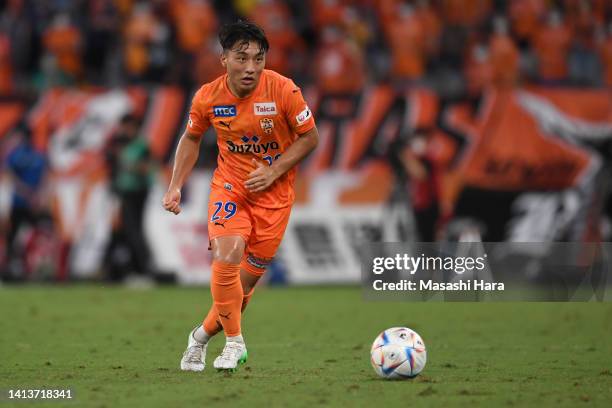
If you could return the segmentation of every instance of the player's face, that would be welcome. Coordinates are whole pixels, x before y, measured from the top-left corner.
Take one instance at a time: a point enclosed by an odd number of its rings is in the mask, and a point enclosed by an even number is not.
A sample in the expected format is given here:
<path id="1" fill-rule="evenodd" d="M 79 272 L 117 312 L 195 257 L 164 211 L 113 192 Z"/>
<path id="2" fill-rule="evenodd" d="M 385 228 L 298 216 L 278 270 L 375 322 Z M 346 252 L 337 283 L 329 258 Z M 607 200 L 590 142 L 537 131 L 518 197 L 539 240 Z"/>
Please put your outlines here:
<path id="1" fill-rule="evenodd" d="M 265 53 L 256 42 L 251 42 L 245 43 L 237 43 L 231 49 L 224 52 L 221 57 L 221 63 L 227 70 L 230 89 L 239 97 L 243 97 L 248 95 L 256 88 L 265 65 Z"/>

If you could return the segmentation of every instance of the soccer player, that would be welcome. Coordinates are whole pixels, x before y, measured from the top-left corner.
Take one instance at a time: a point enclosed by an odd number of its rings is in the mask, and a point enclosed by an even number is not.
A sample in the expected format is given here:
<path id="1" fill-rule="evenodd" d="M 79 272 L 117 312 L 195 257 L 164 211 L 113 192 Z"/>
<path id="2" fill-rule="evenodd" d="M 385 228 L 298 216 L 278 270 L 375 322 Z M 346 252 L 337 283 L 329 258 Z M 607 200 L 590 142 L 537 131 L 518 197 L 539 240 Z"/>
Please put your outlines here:
<path id="1" fill-rule="evenodd" d="M 219 35 L 223 50 L 220 60 L 227 73 L 202 87 L 194 96 L 187 127 L 177 146 L 172 177 L 168 190 L 163 199 L 163 208 L 176 214 L 180 212 L 181 189 L 197 159 L 202 135 L 212 125 L 216 130 L 219 152 L 216 170 L 212 179 L 208 211 L 208 229 L 213 258 L 211 281 L 212 305 L 202 324 L 195 327 L 189 335 L 187 348 L 181 360 L 181 370 L 200 371 L 204 369 L 207 344 L 211 337 L 221 331 L 225 333 L 226 343 L 222 353 L 214 361 L 215 369 L 234 370 L 247 359 L 247 350 L 241 329 L 241 316 L 253 293 L 254 287 L 275 255 L 287 225 L 294 196 L 295 166 L 318 144 L 318 134 L 312 114 L 304 100 L 300 90 L 292 81 L 273 71 L 264 69 L 269 44 L 263 31 L 253 23 L 240 21 L 223 27 Z"/>

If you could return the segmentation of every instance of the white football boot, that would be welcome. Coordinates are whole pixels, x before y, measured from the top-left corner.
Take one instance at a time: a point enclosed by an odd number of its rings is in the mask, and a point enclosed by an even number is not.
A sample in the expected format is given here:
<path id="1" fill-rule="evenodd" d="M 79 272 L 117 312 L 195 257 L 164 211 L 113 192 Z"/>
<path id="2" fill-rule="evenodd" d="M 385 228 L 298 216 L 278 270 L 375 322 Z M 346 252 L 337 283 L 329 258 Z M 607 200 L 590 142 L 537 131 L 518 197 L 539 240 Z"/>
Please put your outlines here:
<path id="1" fill-rule="evenodd" d="M 248 355 L 245 343 L 233 342 L 227 342 L 222 352 L 215 360 L 213 366 L 218 370 L 223 370 L 236 371 L 236 370 L 240 364 L 244 364 L 247 360 Z"/>
<path id="2" fill-rule="evenodd" d="M 181 360 L 180 367 L 182 371 L 194 371 L 199 372 L 204 370 L 205 366 L 205 360 L 207 345 L 199 342 L 193 336 L 195 331 L 199 326 L 190 331 L 187 348 L 184 353 Z"/>

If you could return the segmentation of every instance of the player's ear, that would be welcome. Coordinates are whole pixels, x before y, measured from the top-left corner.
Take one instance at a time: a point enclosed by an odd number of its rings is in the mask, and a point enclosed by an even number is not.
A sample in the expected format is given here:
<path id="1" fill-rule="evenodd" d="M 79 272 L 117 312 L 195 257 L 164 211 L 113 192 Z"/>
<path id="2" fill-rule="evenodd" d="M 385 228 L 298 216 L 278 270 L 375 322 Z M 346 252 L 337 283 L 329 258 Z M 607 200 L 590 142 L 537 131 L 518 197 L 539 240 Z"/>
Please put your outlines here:
<path id="1" fill-rule="evenodd" d="M 221 64 L 225 69 L 227 65 L 227 55 L 225 51 L 223 51 L 220 56 L 220 60 Z"/>

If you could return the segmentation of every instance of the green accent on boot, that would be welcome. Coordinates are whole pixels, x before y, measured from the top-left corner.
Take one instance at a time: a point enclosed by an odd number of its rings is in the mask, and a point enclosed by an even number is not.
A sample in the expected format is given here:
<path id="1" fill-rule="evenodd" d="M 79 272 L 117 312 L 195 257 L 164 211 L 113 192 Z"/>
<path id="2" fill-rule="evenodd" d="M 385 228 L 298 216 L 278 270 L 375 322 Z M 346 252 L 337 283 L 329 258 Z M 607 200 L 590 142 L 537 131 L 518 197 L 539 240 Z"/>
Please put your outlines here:
<path id="1" fill-rule="evenodd" d="M 238 364 L 239 365 L 246 363 L 248 358 L 248 352 L 246 349 L 242 357 L 239 359 Z"/>
<path id="2" fill-rule="evenodd" d="M 240 366 L 241 365 L 246 363 L 248 358 L 248 352 L 246 349 L 245 351 L 239 360 L 238 359 L 237 365 L 235 368 L 227 369 L 217 369 L 218 372 L 223 371 L 229 372 L 233 373 L 237 371 Z"/>

